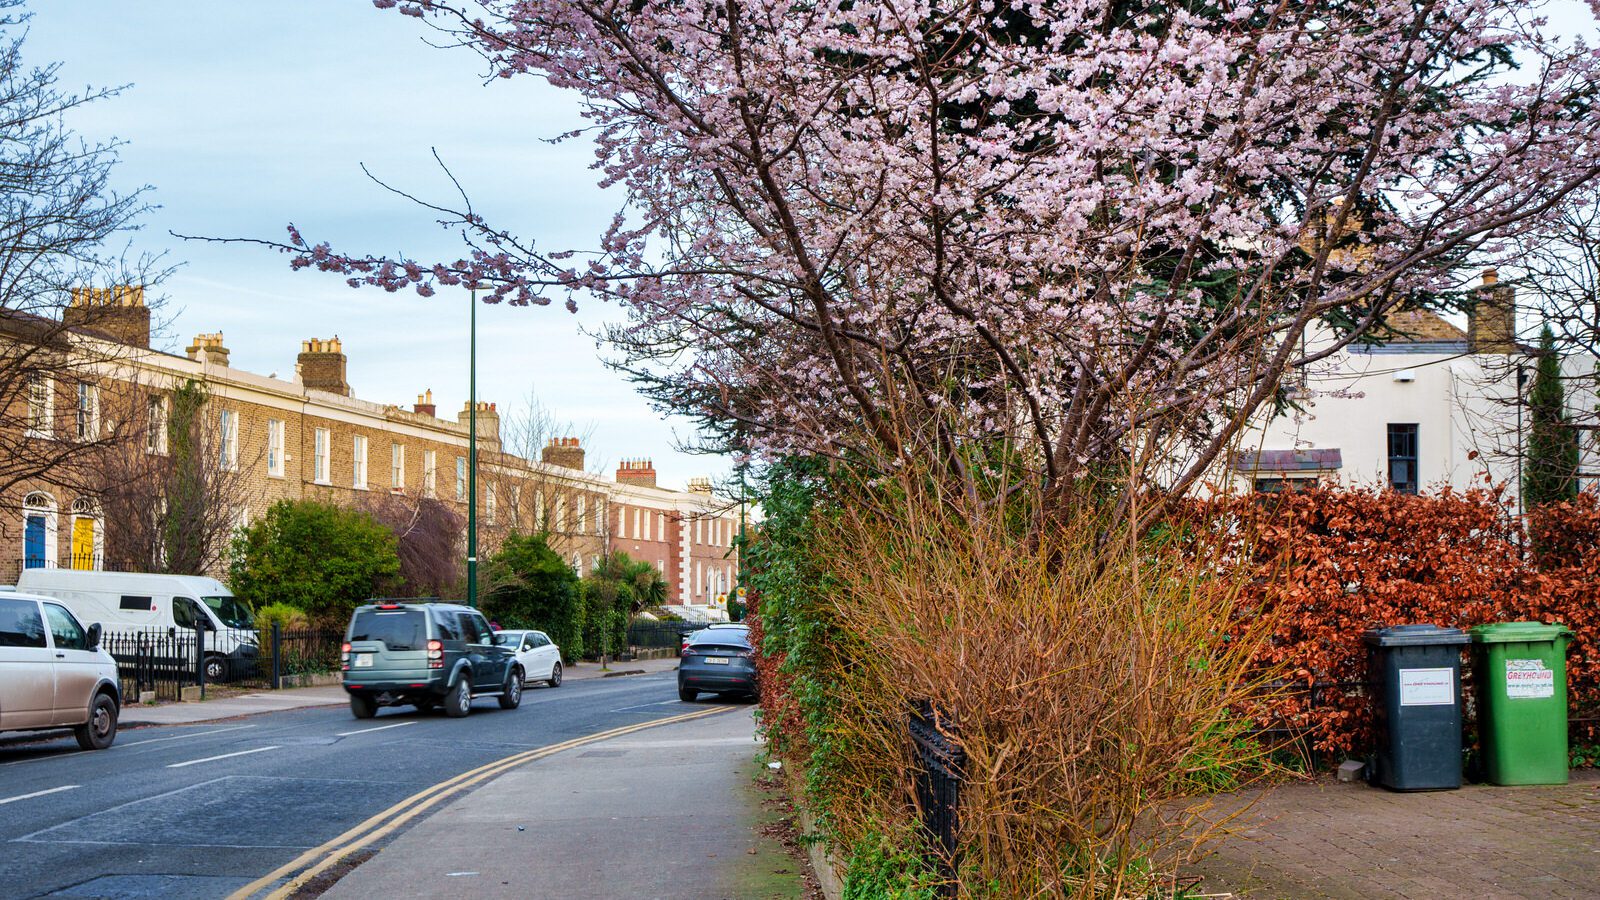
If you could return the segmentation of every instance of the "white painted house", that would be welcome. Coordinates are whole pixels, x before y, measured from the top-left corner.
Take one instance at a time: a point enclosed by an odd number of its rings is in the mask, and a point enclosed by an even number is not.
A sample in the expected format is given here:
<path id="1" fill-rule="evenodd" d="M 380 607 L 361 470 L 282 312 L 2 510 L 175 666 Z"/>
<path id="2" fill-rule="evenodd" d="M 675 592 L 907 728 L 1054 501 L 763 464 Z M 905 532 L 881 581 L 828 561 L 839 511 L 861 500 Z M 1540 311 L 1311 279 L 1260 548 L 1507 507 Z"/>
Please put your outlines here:
<path id="1" fill-rule="evenodd" d="M 1534 348 L 1516 341 L 1514 292 L 1490 271 L 1485 272 L 1479 301 L 1465 332 L 1431 312 L 1406 312 L 1390 317 L 1394 335 L 1378 344 L 1349 348 L 1320 363 L 1292 393 L 1299 408 L 1268 418 L 1246 437 L 1228 462 L 1233 485 L 1244 490 L 1276 491 L 1314 484 L 1387 485 L 1410 493 L 1445 484 L 1460 488 L 1485 485 L 1485 476 L 1507 485 L 1510 504 L 1518 504 L 1520 452 L 1528 432 L 1527 410 L 1516 402 L 1519 377 L 1530 387 L 1536 363 Z M 1580 432 L 1583 484 L 1592 486 L 1600 475 L 1600 448 L 1593 428 L 1596 406 L 1593 358 L 1569 358 L 1565 361 L 1567 402 L 1578 423 L 1590 426 Z"/>

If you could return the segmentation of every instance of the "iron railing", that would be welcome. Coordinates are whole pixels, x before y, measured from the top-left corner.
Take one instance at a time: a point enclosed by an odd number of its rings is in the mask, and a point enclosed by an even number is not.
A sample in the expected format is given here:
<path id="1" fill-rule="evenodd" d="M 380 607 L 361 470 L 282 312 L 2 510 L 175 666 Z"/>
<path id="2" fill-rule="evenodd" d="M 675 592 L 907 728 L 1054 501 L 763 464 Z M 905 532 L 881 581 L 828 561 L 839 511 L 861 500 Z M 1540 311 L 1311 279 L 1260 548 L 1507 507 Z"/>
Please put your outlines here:
<path id="1" fill-rule="evenodd" d="M 106 632 L 101 639 L 101 645 L 116 660 L 122 696 L 136 699 L 148 691 L 159 700 L 178 700 L 185 686 L 199 685 L 203 676 L 204 651 L 200 644 L 200 635 L 194 629 L 152 627 Z"/>
<path id="2" fill-rule="evenodd" d="M 638 620 L 631 621 L 627 630 L 627 640 L 630 647 L 638 649 L 654 649 L 667 648 L 675 651 L 680 650 L 685 636 L 707 627 L 707 623 Z"/>
<path id="3" fill-rule="evenodd" d="M 914 779 L 915 795 L 922 828 L 929 841 L 940 850 L 935 863 L 941 868 L 944 895 L 953 895 L 955 863 L 959 837 L 961 788 L 966 760 L 964 751 L 955 736 L 953 721 L 941 715 L 929 701 L 915 701 L 907 720 L 914 758 Z"/>

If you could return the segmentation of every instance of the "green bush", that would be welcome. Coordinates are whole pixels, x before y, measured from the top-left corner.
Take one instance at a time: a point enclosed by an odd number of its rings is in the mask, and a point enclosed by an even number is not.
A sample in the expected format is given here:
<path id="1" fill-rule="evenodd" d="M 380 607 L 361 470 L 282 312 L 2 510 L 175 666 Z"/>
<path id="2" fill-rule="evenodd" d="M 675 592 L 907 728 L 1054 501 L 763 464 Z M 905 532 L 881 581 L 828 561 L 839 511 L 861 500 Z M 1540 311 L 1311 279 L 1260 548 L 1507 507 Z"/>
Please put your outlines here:
<path id="1" fill-rule="evenodd" d="M 393 533 L 364 512 L 310 500 L 275 502 L 263 518 L 242 531 L 233 546 L 229 580 L 231 590 L 256 608 L 282 604 L 302 610 L 315 624 L 337 627 L 345 625 L 354 607 L 377 594 L 382 584 L 400 571 L 397 544 Z"/>
<path id="2" fill-rule="evenodd" d="M 514 533 L 506 538 L 499 551 L 487 561 L 484 571 L 487 583 L 482 602 L 484 613 L 503 628 L 531 628 L 543 631 L 560 646 L 564 659 L 569 662 L 585 654 L 584 635 L 585 611 L 578 578 L 566 562 L 550 549 L 543 536 Z"/>

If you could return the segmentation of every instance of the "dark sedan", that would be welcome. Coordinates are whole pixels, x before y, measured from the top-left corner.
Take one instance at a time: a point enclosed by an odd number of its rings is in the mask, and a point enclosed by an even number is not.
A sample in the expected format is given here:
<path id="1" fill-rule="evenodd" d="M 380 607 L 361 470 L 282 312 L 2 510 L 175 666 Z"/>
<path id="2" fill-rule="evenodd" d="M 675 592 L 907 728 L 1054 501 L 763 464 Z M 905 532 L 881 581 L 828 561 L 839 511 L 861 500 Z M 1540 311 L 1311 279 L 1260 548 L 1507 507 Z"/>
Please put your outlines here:
<path id="1" fill-rule="evenodd" d="M 748 628 L 725 626 L 705 629 L 695 633 L 681 651 L 678 673 L 678 688 L 680 699 L 687 702 L 695 700 L 700 692 L 709 692 L 755 696 L 759 690 L 755 653 L 750 641 Z"/>

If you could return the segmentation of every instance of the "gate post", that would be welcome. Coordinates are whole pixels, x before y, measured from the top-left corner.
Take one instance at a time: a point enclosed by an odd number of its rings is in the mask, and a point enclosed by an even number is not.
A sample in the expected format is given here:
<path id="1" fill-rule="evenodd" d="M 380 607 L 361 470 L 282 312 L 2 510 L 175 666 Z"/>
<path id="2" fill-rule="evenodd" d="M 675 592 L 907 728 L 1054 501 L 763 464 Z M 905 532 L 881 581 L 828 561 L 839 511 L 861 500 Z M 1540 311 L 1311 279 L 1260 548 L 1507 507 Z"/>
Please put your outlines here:
<path id="1" fill-rule="evenodd" d="M 206 697 L 205 662 L 205 639 L 206 629 L 197 624 L 195 629 L 196 639 L 196 669 L 197 681 L 200 691 L 200 697 L 203 701 Z"/>
<path id="2" fill-rule="evenodd" d="M 271 674 L 271 689 L 276 690 L 281 688 L 281 622 L 273 621 L 271 628 L 271 651 L 272 655 Z"/>

